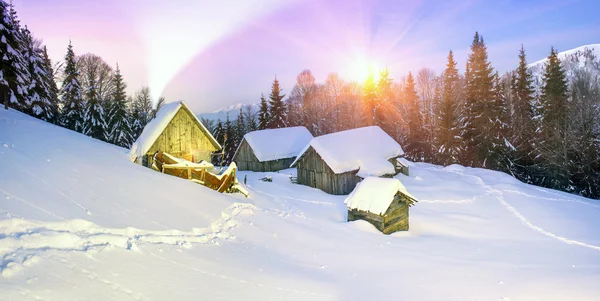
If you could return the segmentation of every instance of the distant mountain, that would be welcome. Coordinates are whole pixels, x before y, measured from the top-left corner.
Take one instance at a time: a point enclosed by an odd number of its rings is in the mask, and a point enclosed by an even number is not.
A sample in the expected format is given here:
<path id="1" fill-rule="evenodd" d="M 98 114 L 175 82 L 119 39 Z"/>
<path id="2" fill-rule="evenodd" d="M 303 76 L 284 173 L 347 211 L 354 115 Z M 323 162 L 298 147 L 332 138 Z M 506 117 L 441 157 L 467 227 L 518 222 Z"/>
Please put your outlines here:
<path id="1" fill-rule="evenodd" d="M 233 105 L 219 109 L 215 111 L 208 113 L 202 113 L 198 114 L 198 118 L 203 118 L 211 120 L 220 120 L 224 121 L 228 113 L 230 120 L 235 120 L 239 114 L 241 108 L 245 114 L 248 107 L 251 108 L 253 114 L 257 113 L 259 109 L 259 104 L 245 104 L 239 103 L 234 105 Z"/>
<path id="2" fill-rule="evenodd" d="M 600 76 L 600 44 L 591 44 L 582 46 L 569 50 L 558 53 L 558 57 L 561 62 L 566 72 L 567 77 L 570 81 L 574 75 L 576 70 L 585 69 L 599 76 Z M 528 66 L 533 76 L 535 85 L 540 88 L 542 84 L 542 79 L 546 64 L 549 59 L 545 58 L 530 64 Z"/>

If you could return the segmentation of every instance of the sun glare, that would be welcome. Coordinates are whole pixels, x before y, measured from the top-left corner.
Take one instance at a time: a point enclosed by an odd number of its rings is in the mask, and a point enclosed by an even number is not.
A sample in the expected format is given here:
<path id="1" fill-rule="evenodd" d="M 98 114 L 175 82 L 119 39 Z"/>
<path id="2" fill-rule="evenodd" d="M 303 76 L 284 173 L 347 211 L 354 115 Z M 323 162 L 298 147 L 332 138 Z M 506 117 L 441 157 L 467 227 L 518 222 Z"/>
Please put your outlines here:
<path id="1" fill-rule="evenodd" d="M 375 81 L 377 81 L 380 73 L 383 69 L 380 64 L 379 64 L 373 60 L 370 60 L 366 58 L 356 58 L 349 63 L 347 69 L 346 76 L 348 80 L 355 81 L 361 83 L 367 80 L 371 75 Z"/>

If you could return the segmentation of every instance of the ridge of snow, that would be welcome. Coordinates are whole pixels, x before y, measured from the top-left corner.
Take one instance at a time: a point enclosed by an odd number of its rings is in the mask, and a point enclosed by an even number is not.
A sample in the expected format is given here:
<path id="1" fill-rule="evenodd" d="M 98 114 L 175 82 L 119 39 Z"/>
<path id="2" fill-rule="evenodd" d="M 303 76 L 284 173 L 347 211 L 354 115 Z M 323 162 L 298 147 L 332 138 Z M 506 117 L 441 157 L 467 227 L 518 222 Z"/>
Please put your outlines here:
<path id="1" fill-rule="evenodd" d="M 398 191 L 416 200 L 418 200 L 409 193 L 404 185 L 397 178 L 388 178 L 368 177 L 359 182 L 351 194 L 343 201 L 349 209 L 356 209 L 369 212 L 380 215 L 386 212 L 393 201 L 395 196 Z"/>
<path id="2" fill-rule="evenodd" d="M 588 44 L 571 49 L 560 52 L 557 53 L 557 56 L 560 61 L 563 61 L 570 56 L 582 53 L 589 50 L 596 55 L 596 59 L 600 60 L 600 44 Z M 541 66 L 545 65 L 548 60 L 547 56 L 544 58 L 539 60 L 535 62 L 528 64 L 529 68 L 537 66 Z"/>
<path id="3" fill-rule="evenodd" d="M 313 137 L 305 127 L 301 126 L 295 126 L 297 127 L 292 127 L 273 129 L 267 129 L 255 131 L 245 134 L 243 139 L 247 141 L 250 146 L 253 150 L 255 155 L 260 162 L 296 157 L 309 142 Z M 234 159 L 237 154 L 239 147 L 239 145 L 234 156 Z"/>
<path id="4" fill-rule="evenodd" d="M 306 151 L 311 147 L 316 151 L 332 170 L 334 173 L 338 174 L 358 170 L 357 175 L 364 178 L 370 176 L 378 176 L 395 173 L 394 166 L 388 160 L 394 157 L 403 155 L 404 153 L 400 145 L 394 140 L 378 126 L 368 126 L 329 134 L 313 138 L 310 142 L 300 153 L 290 167 L 294 167 Z"/>

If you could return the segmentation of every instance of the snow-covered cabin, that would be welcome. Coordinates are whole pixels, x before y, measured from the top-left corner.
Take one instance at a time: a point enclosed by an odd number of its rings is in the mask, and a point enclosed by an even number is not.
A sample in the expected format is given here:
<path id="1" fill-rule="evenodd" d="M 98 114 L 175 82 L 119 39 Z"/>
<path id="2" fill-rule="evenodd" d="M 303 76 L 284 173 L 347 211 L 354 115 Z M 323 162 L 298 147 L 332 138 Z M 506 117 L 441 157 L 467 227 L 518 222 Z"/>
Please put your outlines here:
<path id="1" fill-rule="evenodd" d="M 402 171 L 404 167 L 399 159 L 404 155 L 401 146 L 378 126 L 369 126 L 325 135 L 314 138 L 305 146 L 291 166 L 297 166 L 297 183 L 317 188 L 331 194 L 341 195 L 350 193 L 362 179 L 370 176 L 381 177 L 390 177 Z"/>
<path id="2" fill-rule="evenodd" d="M 206 161 L 210 162 L 212 153 L 221 149 L 221 146 L 196 116 L 183 101 L 178 101 L 166 104 L 157 112 L 156 117 L 148 123 L 139 137 L 132 146 L 129 155 L 130 160 L 148 167 L 152 166 L 153 155 L 158 151 L 165 152 L 176 157 L 185 159 L 193 162 Z"/>
<path id="3" fill-rule="evenodd" d="M 409 228 L 409 208 L 418 200 L 408 192 L 403 184 L 398 179 L 390 178 L 383 178 L 369 177 L 361 181 L 350 195 L 345 200 L 348 210 L 348 221 L 361 220 L 365 220 L 372 224 L 378 229 L 385 234 L 389 234 L 398 231 L 407 231 Z"/>
<path id="4" fill-rule="evenodd" d="M 305 146 L 310 142 L 313 137 L 305 127 L 301 126 L 296 127 L 269 129 L 254 131 L 246 134 L 235 152 L 233 160 L 237 165 L 239 170 L 246 170 L 262 172 L 272 171 L 276 171 L 288 168 Z"/>

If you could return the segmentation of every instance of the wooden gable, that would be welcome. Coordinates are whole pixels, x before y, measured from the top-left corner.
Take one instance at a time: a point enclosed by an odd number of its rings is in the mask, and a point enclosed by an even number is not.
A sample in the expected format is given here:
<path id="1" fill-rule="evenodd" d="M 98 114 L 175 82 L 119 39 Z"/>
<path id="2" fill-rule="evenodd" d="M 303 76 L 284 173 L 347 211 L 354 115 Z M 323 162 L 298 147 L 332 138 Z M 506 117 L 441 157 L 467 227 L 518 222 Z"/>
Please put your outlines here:
<path id="1" fill-rule="evenodd" d="M 146 153 L 150 158 L 156 151 L 162 151 L 170 154 L 176 157 L 183 158 L 190 161 L 197 162 L 201 160 L 211 161 L 211 154 L 218 150 L 209 137 L 210 133 L 207 133 L 204 127 L 198 123 L 197 119 L 185 106 L 181 106 L 178 111 L 150 148 Z M 148 165 L 151 165 L 151 160 L 148 160 Z"/>
<path id="2" fill-rule="evenodd" d="M 308 150 L 304 152 L 301 158 L 296 162 L 297 170 L 297 178 L 298 184 L 302 184 L 320 189 L 328 193 L 338 195 L 344 195 L 349 193 L 355 188 L 357 183 L 362 179 L 356 175 L 356 171 L 347 172 L 339 174 L 335 174 L 333 171 L 311 145 Z"/>

